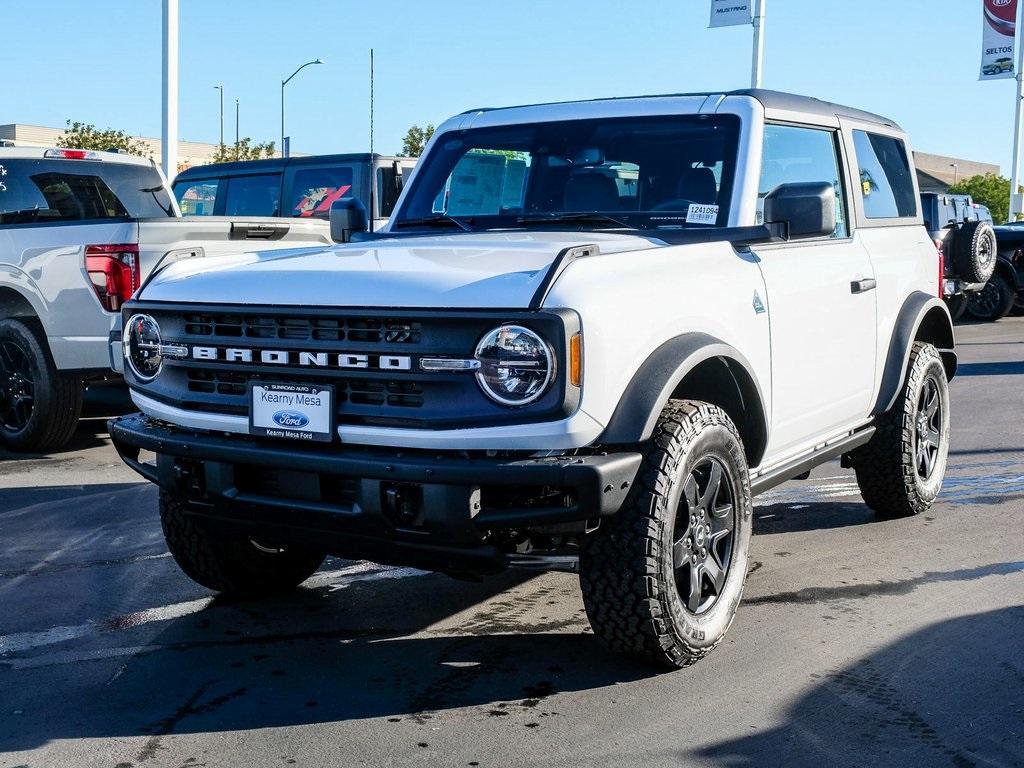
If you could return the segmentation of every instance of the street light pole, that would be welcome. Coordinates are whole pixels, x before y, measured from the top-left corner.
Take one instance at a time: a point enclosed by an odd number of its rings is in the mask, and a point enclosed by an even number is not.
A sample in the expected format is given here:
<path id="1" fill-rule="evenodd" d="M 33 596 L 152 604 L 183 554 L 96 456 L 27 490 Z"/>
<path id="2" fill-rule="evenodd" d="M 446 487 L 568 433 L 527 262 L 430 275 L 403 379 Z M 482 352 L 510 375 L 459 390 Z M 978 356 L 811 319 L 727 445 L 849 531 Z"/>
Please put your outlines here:
<path id="1" fill-rule="evenodd" d="M 178 66 L 179 54 L 178 25 L 179 21 L 178 0 L 163 0 L 162 49 L 162 113 L 161 146 L 162 163 L 164 174 L 168 181 L 172 181 L 177 172 L 178 160 Z"/>
<path id="2" fill-rule="evenodd" d="M 753 28 L 754 34 L 752 60 L 751 88 L 758 88 L 762 87 L 763 77 L 764 51 L 765 21 L 766 12 L 765 8 L 767 0 L 755 0 L 753 8 Z"/>
<path id="3" fill-rule="evenodd" d="M 282 156 L 286 156 L 285 151 L 285 87 L 289 81 L 295 77 L 298 73 L 306 67 L 312 65 L 317 65 L 325 63 L 321 59 L 317 58 L 300 66 L 287 78 L 281 81 L 281 148 Z"/>
<path id="4" fill-rule="evenodd" d="M 213 87 L 219 91 L 220 101 L 220 140 L 219 144 L 223 149 L 224 143 L 224 90 L 223 85 L 217 85 Z"/>
<path id="5" fill-rule="evenodd" d="M 1018 3 L 1018 10 L 1016 22 L 1018 60 L 1016 69 L 1015 88 L 1015 117 L 1009 213 L 1009 221 L 1015 221 L 1021 212 L 1021 197 L 1018 193 L 1020 182 L 1021 144 L 1022 110 L 1024 106 L 1024 48 L 1024 30 L 1021 25 L 1024 20 L 1024 3 Z"/>
<path id="6" fill-rule="evenodd" d="M 953 186 L 957 185 L 958 175 L 958 164 L 954 163 L 949 164 L 953 169 Z"/>
<path id="7" fill-rule="evenodd" d="M 239 141 L 239 101 L 236 97 L 236 105 L 235 113 L 236 111 L 235 130 L 235 155 L 237 160 Z"/>

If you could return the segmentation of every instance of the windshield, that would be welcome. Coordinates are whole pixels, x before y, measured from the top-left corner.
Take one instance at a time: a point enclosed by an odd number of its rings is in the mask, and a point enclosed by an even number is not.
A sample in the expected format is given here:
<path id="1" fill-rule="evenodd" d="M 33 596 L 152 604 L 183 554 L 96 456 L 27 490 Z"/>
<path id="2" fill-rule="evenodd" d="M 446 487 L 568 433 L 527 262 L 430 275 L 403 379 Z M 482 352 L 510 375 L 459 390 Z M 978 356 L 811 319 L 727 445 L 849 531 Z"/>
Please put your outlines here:
<path id="1" fill-rule="evenodd" d="M 543 226 L 545 222 L 570 222 L 574 228 L 594 229 L 726 226 L 736 157 L 739 120 L 733 116 L 659 116 L 570 121 L 454 131 L 440 137 L 419 172 L 395 222 L 394 229 L 440 226 L 473 230 Z"/>
<path id="2" fill-rule="evenodd" d="M 150 166 L 103 161 L 32 159 L 13 159 L 4 162 L 0 167 L 3 172 L 3 182 L 0 186 L 0 224 L 21 224 L 130 218 L 170 217 L 175 215 L 170 199 L 159 173 Z"/>

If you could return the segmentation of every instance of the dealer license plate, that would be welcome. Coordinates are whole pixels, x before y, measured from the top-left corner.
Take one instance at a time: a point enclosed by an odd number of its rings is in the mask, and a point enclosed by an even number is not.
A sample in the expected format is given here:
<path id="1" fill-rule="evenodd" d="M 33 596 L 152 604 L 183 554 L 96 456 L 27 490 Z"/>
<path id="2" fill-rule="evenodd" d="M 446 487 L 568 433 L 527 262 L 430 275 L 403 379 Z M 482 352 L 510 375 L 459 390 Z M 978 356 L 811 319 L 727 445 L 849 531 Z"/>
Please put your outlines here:
<path id="1" fill-rule="evenodd" d="M 330 442 L 333 436 L 333 388 L 325 385 L 305 385 L 253 383 L 250 388 L 250 414 L 249 425 L 251 434 L 293 440 Z"/>

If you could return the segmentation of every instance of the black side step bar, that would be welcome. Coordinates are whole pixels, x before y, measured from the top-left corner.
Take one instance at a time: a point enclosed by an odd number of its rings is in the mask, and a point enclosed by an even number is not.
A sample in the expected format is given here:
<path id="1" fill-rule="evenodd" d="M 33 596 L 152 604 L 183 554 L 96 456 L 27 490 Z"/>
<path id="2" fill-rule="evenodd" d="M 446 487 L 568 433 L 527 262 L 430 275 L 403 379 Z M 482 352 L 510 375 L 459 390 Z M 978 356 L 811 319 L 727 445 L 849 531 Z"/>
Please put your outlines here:
<path id="1" fill-rule="evenodd" d="M 810 471 L 814 467 L 850 451 L 867 443 L 875 432 L 875 426 L 868 426 L 834 443 L 822 447 L 808 454 L 798 457 L 751 480 L 751 493 L 755 496 Z"/>

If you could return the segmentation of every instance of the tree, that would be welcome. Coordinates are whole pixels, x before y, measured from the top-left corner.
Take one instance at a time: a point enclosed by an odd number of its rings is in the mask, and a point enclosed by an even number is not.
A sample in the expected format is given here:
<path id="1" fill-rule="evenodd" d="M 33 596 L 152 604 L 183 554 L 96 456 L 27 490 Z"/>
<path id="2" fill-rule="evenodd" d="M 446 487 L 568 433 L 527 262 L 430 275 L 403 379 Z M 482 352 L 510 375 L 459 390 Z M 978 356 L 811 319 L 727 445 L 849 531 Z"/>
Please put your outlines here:
<path id="1" fill-rule="evenodd" d="M 982 175 L 977 175 L 960 181 L 949 189 L 950 194 L 963 194 L 970 195 L 975 203 L 979 203 L 988 207 L 995 223 L 1006 223 L 1009 213 L 1010 191 L 1010 181 L 1004 177 L 990 173 Z"/>
<path id="2" fill-rule="evenodd" d="M 254 144 L 249 137 L 241 138 L 236 144 L 230 145 L 220 144 L 215 151 L 210 162 L 217 163 L 251 160 L 275 157 L 275 145 L 274 141 Z"/>
<path id="3" fill-rule="evenodd" d="M 435 126 L 428 123 L 424 129 L 419 126 L 414 124 L 408 130 L 406 135 L 403 140 L 401 155 L 408 157 L 419 157 L 422 153 L 425 146 L 435 131 Z"/>
<path id="4" fill-rule="evenodd" d="M 109 128 L 103 130 L 97 129 L 94 125 L 75 121 L 67 120 L 65 132 L 56 142 L 58 147 L 101 151 L 118 150 L 124 150 L 131 154 L 148 157 L 150 154 L 147 147 L 143 142 L 132 137 L 123 131 Z"/>

